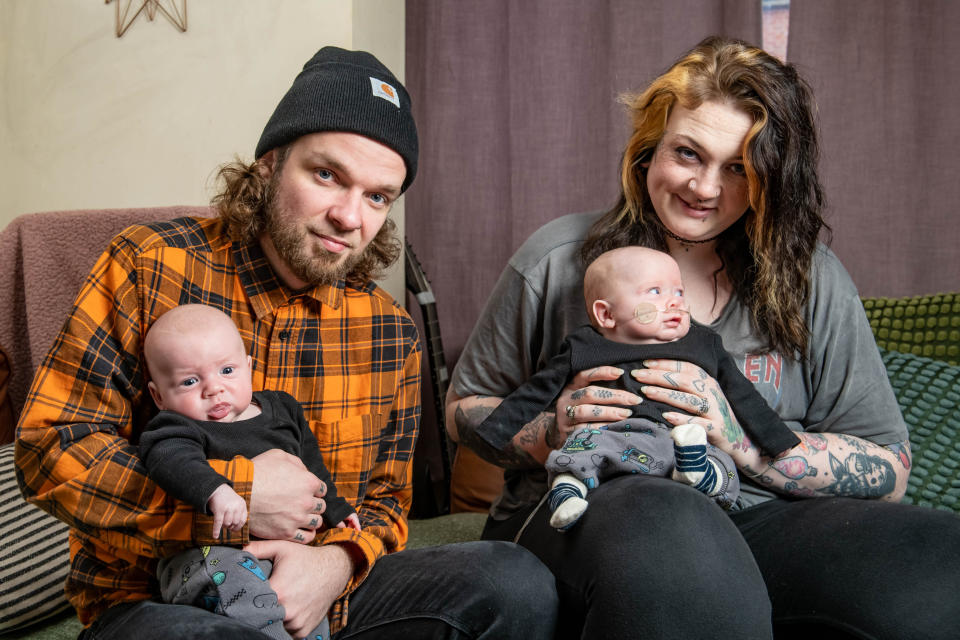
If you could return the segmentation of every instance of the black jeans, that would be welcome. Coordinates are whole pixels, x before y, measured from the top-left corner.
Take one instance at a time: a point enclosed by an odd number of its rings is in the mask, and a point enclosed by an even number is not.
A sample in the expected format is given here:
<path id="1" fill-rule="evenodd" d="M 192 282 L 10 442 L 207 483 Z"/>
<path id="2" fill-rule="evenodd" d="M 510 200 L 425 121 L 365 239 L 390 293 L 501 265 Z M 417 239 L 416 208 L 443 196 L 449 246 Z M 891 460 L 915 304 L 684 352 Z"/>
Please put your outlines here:
<path id="1" fill-rule="evenodd" d="M 854 638 L 887 639 L 955 638 L 960 628 L 960 517 L 948 512 L 891 503 L 838 498 L 795 501 L 777 500 L 738 512 L 726 513 L 699 492 L 668 479 L 636 475 L 609 480 L 588 495 L 589 508 L 578 523 L 563 533 L 550 528 L 545 505 L 534 514 L 518 542 L 534 551 L 556 575 L 560 600 L 558 638 L 765 638 Z M 483 537 L 512 539 L 530 512 L 499 522 L 488 520 Z"/>
<path id="2" fill-rule="evenodd" d="M 553 637 L 558 603 L 553 576 L 531 553 L 516 545 L 500 542 L 472 542 L 399 552 L 379 559 L 364 583 L 350 596 L 348 626 L 332 637 L 336 640 L 433 638 L 438 639 L 500 639 L 547 640 Z M 113 606 L 80 635 L 81 640 L 105 640 L 109 639 L 166 640 L 181 638 L 218 640 L 239 639 L 262 640 L 265 636 L 254 628 L 197 607 L 148 602 Z"/>

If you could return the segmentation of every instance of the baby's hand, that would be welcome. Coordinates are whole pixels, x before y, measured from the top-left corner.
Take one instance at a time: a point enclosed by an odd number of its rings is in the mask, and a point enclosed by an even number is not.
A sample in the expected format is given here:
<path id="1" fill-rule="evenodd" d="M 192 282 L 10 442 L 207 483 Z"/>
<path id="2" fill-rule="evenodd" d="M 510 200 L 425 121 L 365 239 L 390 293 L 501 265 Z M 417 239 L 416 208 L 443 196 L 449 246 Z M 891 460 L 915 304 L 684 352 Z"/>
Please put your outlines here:
<path id="1" fill-rule="evenodd" d="M 336 528 L 345 528 L 349 527 L 357 531 L 361 531 L 361 527 L 359 521 L 359 519 L 356 513 L 352 513 L 346 518 L 342 522 L 337 523 Z"/>
<path id="2" fill-rule="evenodd" d="M 227 484 L 221 484 L 215 490 L 208 500 L 208 508 L 214 517 L 213 532 L 213 538 L 219 538 L 222 525 L 233 532 L 241 529 L 247 520 L 247 507 L 244 499 L 240 496 Z"/>

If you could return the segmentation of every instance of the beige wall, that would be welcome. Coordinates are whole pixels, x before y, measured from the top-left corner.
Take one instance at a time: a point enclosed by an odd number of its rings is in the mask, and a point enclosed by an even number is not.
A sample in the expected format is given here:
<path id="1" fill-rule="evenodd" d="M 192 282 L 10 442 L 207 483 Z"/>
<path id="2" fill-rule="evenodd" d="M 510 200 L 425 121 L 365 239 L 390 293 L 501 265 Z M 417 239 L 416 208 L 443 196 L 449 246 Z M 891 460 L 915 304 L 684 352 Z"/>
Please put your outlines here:
<path id="1" fill-rule="evenodd" d="M 64 209 L 206 204 L 210 198 L 215 167 L 238 156 L 249 161 L 266 120 L 304 62 L 319 48 L 327 44 L 372 51 L 402 79 L 404 70 L 404 1 L 395 0 L 187 0 L 188 31 L 180 33 L 159 13 L 152 23 L 142 13 L 119 40 L 114 34 L 116 7 L 125 0 L 0 0 L 0 226 L 22 213 Z M 403 282 L 401 264 L 387 280 L 386 287 L 402 301 Z M 393 210 L 402 232 L 402 200 Z"/>

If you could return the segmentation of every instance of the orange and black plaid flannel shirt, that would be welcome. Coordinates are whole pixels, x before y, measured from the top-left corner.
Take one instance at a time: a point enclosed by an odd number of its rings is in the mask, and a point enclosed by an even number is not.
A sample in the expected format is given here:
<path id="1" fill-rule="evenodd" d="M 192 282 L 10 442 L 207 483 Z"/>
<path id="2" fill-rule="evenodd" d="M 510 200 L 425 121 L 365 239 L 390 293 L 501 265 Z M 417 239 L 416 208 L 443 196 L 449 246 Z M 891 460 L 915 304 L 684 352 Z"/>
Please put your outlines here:
<path id="1" fill-rule="evenodd" d="M 202 303 L 223 309 L 234 320 L 253 358 L 253 388 L 287 391 L 301 402 L 340 494 L 357 509 L 364 530 L 332 529 L 318 535 L 317 544 L 351 544 L 357 572 L 330 612 L 333 630 L 345 625 L 347 595 L 365 576 L 379 556 L 404 548 L 408 535 L 406 517 L 411 501 L 411 464 L 420 414 L 420 349 L 416 327 L 405 311 L 373 283 L 358 291 L 342 283 L 295 294 L 278 281 L 258 245 L 232 242 L 220 219 L 184 219 L 132 227 L 120 234 L 97 262 L 76 300 L 76 304 L 35 378 L 18 427 L 16 462 L 28 500 L 72 525 L 70 546 L 72 561 L 66 592 L 85 625 L 111 604 L 157 596 L 156 559 L 195 545 L 218 544 L 242 545 L 249 541 L 248 526 L 219 540 L 211 539 L 211 518 L 167 496 L 148 479 L 135 447 L 144 425 L 155 410 L 146 386 L 141 341 L 146 329 L 162 313 L 179 304 Z M 249 503 L 254 466 L 247 458 L 210 462 Z"/>

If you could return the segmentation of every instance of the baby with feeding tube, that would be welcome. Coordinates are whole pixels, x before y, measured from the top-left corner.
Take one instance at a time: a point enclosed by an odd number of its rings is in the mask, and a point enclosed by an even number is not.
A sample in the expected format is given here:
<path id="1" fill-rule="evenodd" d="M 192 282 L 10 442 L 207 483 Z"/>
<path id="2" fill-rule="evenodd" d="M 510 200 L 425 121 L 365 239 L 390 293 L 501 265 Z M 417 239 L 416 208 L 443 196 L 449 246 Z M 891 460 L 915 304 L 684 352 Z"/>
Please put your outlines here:
<path id="1" fill-rule="evenodd" d="M 643 367 L 646 360 L 661 359 L 695 362 L 719 382 L 744 430 L 760 446 L 774 455 L 795 443 L 795 436 L 747 381 L 714 332 L 690 320 L 679 267 L 668 253 L 631 245 L 605 252 L 589 265 L 584 276 L 584 295 L 591 324 L 568 334 L 560 352 L 547 365 L 502 402 L 481 425 L 478 434 L 492 441 L 505 424 L 523 425 L 553 403 L 574 373 L 609 364 L 623 369 L 623 376 L 603 385 L 626 390 L 644 399 L 637 405 L 621 408 L 623 420 L 608 424 L 589 422 L 573 431 L 561 448 L 550 453 L 546 463 L 551 489 L 547 495 L 553 528 L 568 529 L 587 511 L 587 494 L 603 480 L 622 474 L 637 473 L 667 477 L 694 487 L 725 509 L 733 505 L 739 496 L 739 478 L 733 459 L 707 442 L 705 427 L 694 423 L 672 427 L 662 416 L 662 411 L 676 411 L 675 407 L 644 398 L 641 387 L 629 371 Z M 569 420 L 577 422 L 577 405 L 562 408 Z M 691 415 L 698 415 L 697 407 L 691 407 Z"/>

